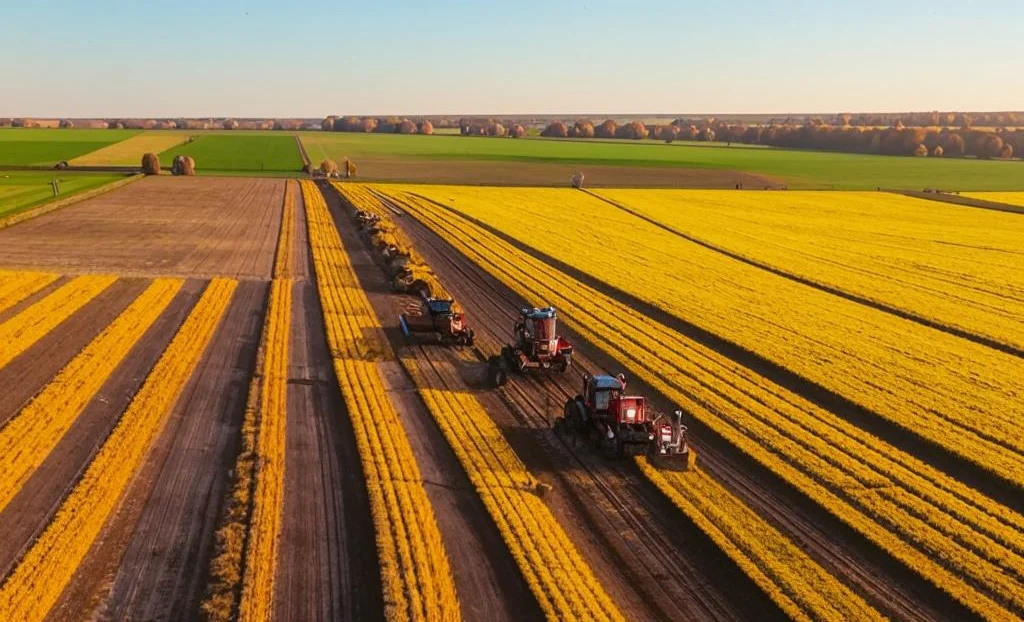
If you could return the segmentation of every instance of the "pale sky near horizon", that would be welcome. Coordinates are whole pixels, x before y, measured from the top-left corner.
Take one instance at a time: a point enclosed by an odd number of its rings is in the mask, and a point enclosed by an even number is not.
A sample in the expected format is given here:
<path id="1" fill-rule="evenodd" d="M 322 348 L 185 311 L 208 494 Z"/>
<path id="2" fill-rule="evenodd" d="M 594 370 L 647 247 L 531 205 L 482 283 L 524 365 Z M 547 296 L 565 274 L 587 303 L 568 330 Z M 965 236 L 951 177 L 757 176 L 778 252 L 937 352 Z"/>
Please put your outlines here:
<path id="1" fill-rule="evenodd" d="M 96 117 L 319 117 L 327 114 L 740 113 L 942 110 L 1024 110 L 1024 0 L 935 1 L 917 0 L 882 1 L 743 0 L 718 3 L 664 0 L 494 3 L 444 0 L 424 5 L 406 1 L 350 4 L 337 2 L 294 4 L 265 1 L 81 2 L 55 0 L 0 7 L 0 116 Z"/>

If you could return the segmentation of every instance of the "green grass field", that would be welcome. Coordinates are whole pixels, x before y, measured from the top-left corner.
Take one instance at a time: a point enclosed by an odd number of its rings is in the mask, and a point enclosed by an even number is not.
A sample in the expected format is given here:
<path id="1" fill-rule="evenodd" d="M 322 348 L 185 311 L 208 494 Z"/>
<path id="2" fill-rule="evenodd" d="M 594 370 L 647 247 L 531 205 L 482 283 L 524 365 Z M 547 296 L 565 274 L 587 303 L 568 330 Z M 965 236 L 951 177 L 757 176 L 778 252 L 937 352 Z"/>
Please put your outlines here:
<path id="1" fill-rule="evenodd" d="M 40 205 L 54 199 L 50 183 L 54 179 L 59 179 L 60 193 L 59 198 L 66 198 L 120 179 L 124 179 L 123 175 L 84 173 L 29 171 L 0 171 L 0 218 L 4 218 Z"/>
<path id="2" fill-rule="evenodd" d="M 1017 161 L 984 161 L 957 159 L 897 157 L 779 149 L 715 143 L 665 143 L 650 141 L 620 141 L 533 139 L 502 139 L 479 137 L 302 132 L 301 137 L 314 164 L 325 158 L 337 160 L 350 156 L 358 165 L 360 159 L 394 158 L 421 162 L 431 160 L 454 165 L 466 161 L 516 162 L 575 166 L 586 172 L 587 165 L 641 168 L 675 168 L 733 170 L 762 176 L 793 188 L 873 189 L 877 187 L 918 190 L 929 187 L 953 190 L 1024 190 L 1024 163 Z"/>
<path id="3" fill-rule="evenodd" d="M 9 166 L 52 166 L 61 161 L 70 160 L 130 137 L 138 132 L 134 130 L 76 129 L 46 129 L 2 128 L 0 132 L 0 165 Z"/>
<path id="4" fill-rule="evenodd" d="M 190 143 L 178 146 L 160 153 L 161 167 L 170 168 L 174 157 L 180 153 L 195 158 L 197 173 L 238 172 L 261 173 L 291 172 L 299 173 L 303 165 L 293 133 L 269 132 L 262 133 L 246 133 L 226 132 L 218 134 L 204 133 Z"/>

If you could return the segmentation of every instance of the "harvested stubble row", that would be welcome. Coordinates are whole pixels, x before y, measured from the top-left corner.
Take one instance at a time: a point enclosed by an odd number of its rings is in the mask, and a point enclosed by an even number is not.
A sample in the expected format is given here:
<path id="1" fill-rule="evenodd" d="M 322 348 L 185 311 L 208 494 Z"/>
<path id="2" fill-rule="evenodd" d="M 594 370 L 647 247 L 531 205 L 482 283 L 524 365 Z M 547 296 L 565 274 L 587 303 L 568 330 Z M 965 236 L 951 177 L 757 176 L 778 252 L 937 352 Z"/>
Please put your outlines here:
<path id="1" fill-rule="evenodd" d="M 293 280 L 284 277 L 289 274 L 294 236 L 295 212 L 293 183 L 288 181 L 269 297 L 255 373 L 251 381 L 242 427 L 242 447 L 235 464 L 233 485 L 217 533 L 217 555 L 211 560 L 208 593 L 201 607 L 206 619 L 212 622 L 233 620 L 268 620 L 273 618 L 273 602 L 284 497 L 288 364 Z"/>
<path id="2" fill-rule="evenodd" d="M 535 493 L 539 484 L 518 457 L 488 414 L 448 365 L 404 356 L 401 361 L 414 379 L 420 394 L 472 482 L 548 620 L 625 620 L 552 513 Z"/>
<path id="3" fill-rule="evenodd" d="M 591 192 L 677 232 L 763 265 L 826 287 L 846 292 L 939 324 L 1024 349 L 1024 243 L 1024 220 L 1012 213 L 986 212 L 887 193 L 869 192 L 729 192 L 698 190 L 597 190 Z"/>
<path id="4" fill-rule="evenodd" d="M 172 300 L 184 282 L 176 279 L 156 279 L 134 302 L 53 378 L 43 390 L 0 430 L 0 512 L 4 509 L 23 484 L 44 461 L 104 383 Z"/>
<path id="5" fill-rule="evenodd" d="M 288 366 L 288 345 L 291 314 L 292 280 L 288 279 L 276 279 L 272 282 L 268 314 L 263 338 L 265 359 L 260 391 L 258 435 L 256 450 L 258 461 L 252 519 L 249 534 L 239 620 L 266 621 L 272 617 L 274 585 L 284 493 L 285 446 Z"/>
<path id="6" fill-rule="evenodd" d="M 162 428 L 181 391 L 204 353 L 237 286 L 236 281 L 214 278 L 155 366 L 114 429 L 43 533 L 34 543 L 0 589 L 0 620 L 43 621 L 70 580 L 118 504 L 121 497 Z"/>
<path id="7" fill-rule="evenodd" d="M 59 277 L 55 274 L 36 272 L 22 272 L 0 271 L 0 312 L 7 310 L 53 282 Z"/>
<path id="8" fill-rule="evenodd" d="M 563 311 L 566 323 L 745 453 L 785 480 L 885 551 L 983 617 L 995 620 L 1011 619 L 1024 612 L 1024 517 L 1013 511 L 747 369 L 528 255 L 482 228 L 440 206 L 410 194 L 393 193 L 392 197 L 420 220 L 531 303 L 555 304 Z M 738 525 L 732 530 L 748 539 L 745 545 L 765 546 L 752 532 Z"/>
<path id="9" fill-rule="evenodd" d="M 2 368 L 98 295 L 117 280 L 115 276 L 81 276 L 72 280 L 0 325 L 0 343 L 4 346 L 0 351 L 0 368 Z"/>
<path id="10" fill-rule="evenodd" d="M 500 189 L 422 186 L 413 191 L 492 227 L 681 320 L 740 347 L 827 390 L 999 478 L 1024 489 L 1024 439 L 1019 422 L 1024 415 L 1024 359 L 792 281 L 695 244 L 585 193 L 555 189 Z M 994 261 L 1006 254 L 1020 272 L 1023 249 L 1018 245 L 990 251 Z M 615 231 L 615 252 L 594 252 L 608 245 L 607 231 Z M 978 218 L 1013 215 L 974 210 Z M 579 226 L 585 222 L 600 222 L 600 227 Z"/>
<path id="11" fill-rule="evenodd" d="M 453 578 L 438 526 L 410 445 L 394 407 L 386 395 L 377 363 L 388 358 L 390 351 L 377 318 L 356 276 L 322 195 L 313 182 L 303 181 L 302 186 L 317 284 L 335 371 L 354 431 L 369 495 L 380 565 L 386 617 L 390 620 L 458 620 L 461 616 Z"/>

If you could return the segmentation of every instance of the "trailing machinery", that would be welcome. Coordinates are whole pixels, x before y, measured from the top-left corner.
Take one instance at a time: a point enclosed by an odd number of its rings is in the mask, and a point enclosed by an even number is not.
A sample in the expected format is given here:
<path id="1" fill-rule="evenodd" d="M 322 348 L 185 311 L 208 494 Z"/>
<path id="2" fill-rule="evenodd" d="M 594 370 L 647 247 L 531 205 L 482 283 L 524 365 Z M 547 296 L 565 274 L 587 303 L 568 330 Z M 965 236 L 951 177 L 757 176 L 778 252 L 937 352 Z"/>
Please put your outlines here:
<path id="1" fill-rule="evenodd" d="M 554 422 L 555 432 L 565 436 L 588 437 L 595 447 L 609 458 L 616 458 L 628 455 L 646 455 L 655 467 L 684 472 L 692 465 L 693 457 L 688 445 L 687 427 L 682 424 L 682 411 L 676 411 L 670 416 L 654 412 L 648 405 L 645 397 L 627 395 L 625 376 L 593 375 L 585 374 L 583 378 L 583 392 L 567 401 L 562 415 Z"/>
<path id="2" fill-rule="evenodd" d="M 467 326 L 464 313 L 457 309 L 453 300 L 434 298 L 423 296 L 421 312 L 417 314 L 400 314 L 399 321 L 403 335 L 410 337 L 414 334 L 432 334 L 441 344 L 448 345 L 472 346 L 474 341 L 474 331 Z"/>

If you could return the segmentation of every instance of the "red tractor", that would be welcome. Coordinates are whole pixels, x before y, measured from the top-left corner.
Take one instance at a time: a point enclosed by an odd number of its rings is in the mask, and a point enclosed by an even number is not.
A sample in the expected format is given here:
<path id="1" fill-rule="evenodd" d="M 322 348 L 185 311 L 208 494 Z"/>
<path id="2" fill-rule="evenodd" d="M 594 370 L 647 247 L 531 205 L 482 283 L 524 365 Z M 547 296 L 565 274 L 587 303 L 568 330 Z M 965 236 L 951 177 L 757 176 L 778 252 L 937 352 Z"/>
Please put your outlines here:
<path id="1" fill-rule="evenodd" d="M 490 358 L 490 373 L 495 386 L 505 385 L 510 370 L 521 372 L 531 369 L 564 373 L 571 367 L 572 361 L 573 347 L 569 341 L 557 335 L 557 318 L 556 311 L 552 306 L 543 308 L 525 308 L 521 310 L 520 321 L 515 324 L 513 331 L 515 343 L 503 347 L 500 354 Z"/>
<path id="2" fill-rule="evenodd" d="M 610 458 L 646 454 L 656 467 L 685 472 L 692 464 L 692 455 L 688 447 L 686 426 L 682 425 L 682 411 L 677 411 L 670 417 L 649 410 L 645 397 L 626 395 L 625 376 L 595 375 L 584 374 L 583 393 L 565 402 L 564 415 L 555 420 L 555 429 L 559 434 L 589 436 L 595 447 Z"/>
<path id="3" fill-rule="evenodd" d="M 399 321 L 403 334 L 408 338 L 414 333 L 426 333 L 433 334 L 440 343 L 447 345 L 472 346 L 474 341 L 474 331 L 467 327 L 464 313 L 455 309 L 454 300 L 424 297 L 422 313 L 415 315 L 400 314 Z"/>

